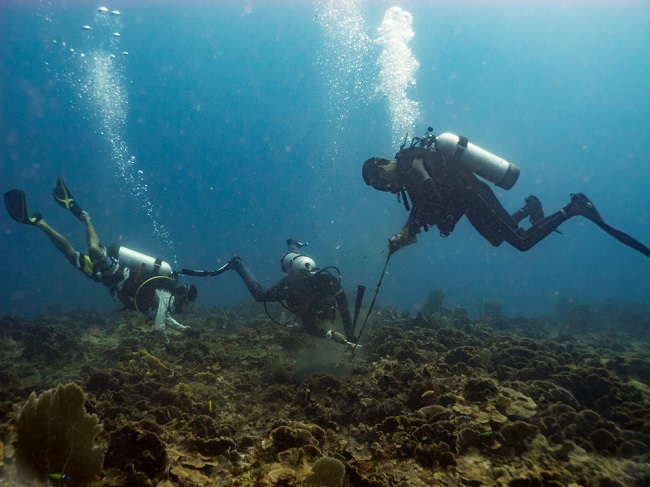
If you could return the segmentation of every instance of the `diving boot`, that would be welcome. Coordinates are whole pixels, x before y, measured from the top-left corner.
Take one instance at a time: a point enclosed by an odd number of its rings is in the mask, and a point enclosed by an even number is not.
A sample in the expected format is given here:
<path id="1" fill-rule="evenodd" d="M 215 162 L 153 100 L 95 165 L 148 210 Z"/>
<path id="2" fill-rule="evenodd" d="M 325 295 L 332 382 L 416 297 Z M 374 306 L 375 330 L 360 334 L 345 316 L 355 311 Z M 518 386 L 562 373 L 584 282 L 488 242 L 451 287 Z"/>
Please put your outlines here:
<path id="1" fill-rule="evenodd" d="M 603 220 L 593 204 L 585 195 L 581 193 L 571 194 L 571 202 L 561 210 L 567 218 L 567 219 L 578 215 L 582 216 L 597 224 L 603 223 Z"/>
<path id="2" fill-rule="evenodd" d="M 56 202 L 65 209 L 71 212 L 81 221 L 85 221 L 82 209 L 75 200 L 65 185 L 62 178 L 59 177 L 55 188 L 53 191 L 53 195 Z"/>
<path id="3" fill-rule="evenodd" d="M 517 224 L 522 220 L 527 217 L 529 217 L 530 224 L 534 224 L 544 218 L 543 208 L 539 199 L 535 195 L 531 195 L 525 199 L 525 205 L 511 216 Z"/>
<path id="4" fill-rule="evenodd" d="M 534 195 L 530 195 L 529 197 L 525 198 L 525 207 L 524 207 L 527 211 L 529 218 L 529 222 L 533 225 L 544 218 L 544 214 L 542 205 L 540 200 Z"/>
<path id="5" fill-rule="evenodd" d="M 297 241 L 293 239 L 287 239 L 286 243 L 290 251 L 299 253 L 299 249 L 309 244 L 305 243 L 302 243 Z"/>
<path id="6" fill-rule="evenodd" d="M 41 219 L 42 221 L 42 216 L 39 212 L 30 217 L 28 213 L 25 194 L 22 190 L 14 189 L 4 193 L 4 199 L 5 205 L 10 217 L 17 222 L 36 226 Z"/>
<path id="7" fill-rule="evenodd" d="M 223 269 L 224 270 L 236 270 L 240 268 L 242 259 L 241 258 L 238 254 L 235 254 L 228 262 L 221 267 L 220 266 L 219 270 Z"/>
<path id="8" fill-rule="evenodd" d="M 203 275 L 216 276 L 222 274 L 228 270 L 232 270 L 239 271 L 242 266 L 241 259 L 238 254 L 235 254 L 230 260 L 215 270 Z M 189 275 L 194 275 L 193 273 Z"/>

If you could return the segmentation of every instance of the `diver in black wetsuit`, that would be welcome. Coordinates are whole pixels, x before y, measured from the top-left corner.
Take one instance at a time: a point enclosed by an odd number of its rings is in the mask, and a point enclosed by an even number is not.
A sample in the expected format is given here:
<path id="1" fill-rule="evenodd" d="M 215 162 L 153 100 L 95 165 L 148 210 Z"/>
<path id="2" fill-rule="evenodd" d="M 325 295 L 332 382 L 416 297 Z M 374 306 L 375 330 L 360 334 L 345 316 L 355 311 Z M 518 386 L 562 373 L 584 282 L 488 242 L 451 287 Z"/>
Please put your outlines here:
<path id="1" fill-rule="evenodd" d="M 519 169 L 512 164 L 469 143 L 465 138 L 446 133 L 435 137 L 430 127 L 425 136 L 414 138 L 409 147 L 400 149 L 393 161 L 376 157 L 365 161 L 362 170 L 364 182 L 378 190 L 395 193 L 402 198 L 410 215 L 400 234 L 389 238 L 389 252 L 393 253 L 403 247 L 416 242 L 416 235 L 432 226 L 437 226 L 442 236 L 449 236 L 464 214 L 476 230 L 495 247 L 505 241 L 520 251 L 527 251 L 558 228 L 565 221 L 575 216 L 582 216 L 592 221 L 623 243 L 648 256 L 650 251 L 647 247 L 626 234 L 606 224 L 590 200 L 582 193 L 572 194 L 570 204 L 545 218 L 540 200 L 532 195 L 527 198 L 525 206 L 510 216 L 486 183 L 477 178 L 476 173 L 506 189 L 510 189 L 518 177 Z M 518 223 L 528 216 L 532 225 L 524 230 Z M 408 206 L 407 193 L 412 203 L 412 209 Z"/>
<path id="2" fill-rule="evenodd" d="M 281 302 L 286 309 L 300 318 L 299 328 L 303 328 L 311 335 L 322 338 L 330 338 L 341 344 L 350 344 L 355 342 L 354 330 L 346 296 L 340 282 L 340 276 L 333 275 L 330 271 L 333 267 L 319 269 L 312 259 L 300 253 L 300 248 L 306 245 L 291 239 L 287 240 L 288 251 L 281 260 L 282 271 L 288 274 L 271 288 L 264 289 L 254 276 L 244 265 L 240 257 L 236 254 L 223 268 L 235 270 L 240 276 L 255 300 L 259 302 Z M 324 322 L 334 322 L 337 307 L 342 320 L 345 334 L 320 328 L 318 324 Z"/>

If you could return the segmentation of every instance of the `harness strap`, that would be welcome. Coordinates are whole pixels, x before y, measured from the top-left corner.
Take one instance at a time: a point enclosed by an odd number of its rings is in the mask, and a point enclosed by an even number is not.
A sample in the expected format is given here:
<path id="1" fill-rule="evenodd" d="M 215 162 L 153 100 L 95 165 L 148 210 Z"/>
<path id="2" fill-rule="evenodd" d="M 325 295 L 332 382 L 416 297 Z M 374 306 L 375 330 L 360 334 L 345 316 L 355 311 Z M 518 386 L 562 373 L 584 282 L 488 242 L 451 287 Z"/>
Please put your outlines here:
<path id="1" fill-rule="evenodd" d="M 468 140 L 467 138 L 463 136 L 459 136 L 459 140 L 456 146 L 456 150 L 454 156 L 455 159 L 459 161 L 468 146 Z"/>
<path id="2" fill-rule="evenodd" d="M 406 211 L 410 211 L 411 208 L 408 201 L 407 196 L 406 190 L 403 188 L 402 188 L 400 193 L 402 198 L 403 203 L 406 210 Z M 398 195 L 398 201 L 399 199 L 399 193 Z"/>
<path id="3" fill-rule="evenodd" d="M 153 272 L 154 275 L 157 275 L 160 268 L 162 264 L 162 260 L 158 258 L 156 258 L 154 263 Z"/>

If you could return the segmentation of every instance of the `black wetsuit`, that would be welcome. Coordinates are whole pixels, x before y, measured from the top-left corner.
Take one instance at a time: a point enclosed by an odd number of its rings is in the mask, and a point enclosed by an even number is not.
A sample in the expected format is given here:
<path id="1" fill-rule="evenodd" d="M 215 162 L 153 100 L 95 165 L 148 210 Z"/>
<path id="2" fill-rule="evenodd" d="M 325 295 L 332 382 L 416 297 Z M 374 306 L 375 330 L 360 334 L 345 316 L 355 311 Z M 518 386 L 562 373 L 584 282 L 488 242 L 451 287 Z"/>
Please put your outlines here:
<path id="1" fill-rule="evenodd" d="M 500 203 L 491 188 L 457 160 L 447 159 L 440 153 L 417 147 L 402 149 L 396 156 L 397 164 L 397 182 L 405 188 L 413 206 L 405 226 L 411 235 L 416 235 L 422 229 L 427 230 L 431 226 L 437 226 L 442 236 L 448 236 L 454 229 L 457 222 L 465 215 L 476 230 L 489 242 L 494 246 L 499 246 L 504 240 L 520 251 L 529 250 L 566 220 L 566 216 L 559 211 L 534 223 L 531 227 L 525 230 L 517 224 L 524 216 L 516 214 L 510 215 Z M 414 161 L 417 157 L 423 159 L 425 175 L 414 167 Z"/>
<path id="2" fill-rule="evenodd" d="M 241 277 L 254 299 L 259 302 L 283 302 L 288 310 L 300 317 L 307 332 L 314 336 L 325 338 L 327 331 L 318 327 L 317 323 L 323 321 L 333 322 L 336 317 L 336 308 L 338 308 L 343 324 L 347 340 L 354 341 L 354 332 L 346 295 L 338 279 L 326 269 L 315 271 L 304 276 L 286 276 L 276 284 L 265 290 L 249 270 L 244 265 L 241 261 L 239 265 L 235 269 Z"/>

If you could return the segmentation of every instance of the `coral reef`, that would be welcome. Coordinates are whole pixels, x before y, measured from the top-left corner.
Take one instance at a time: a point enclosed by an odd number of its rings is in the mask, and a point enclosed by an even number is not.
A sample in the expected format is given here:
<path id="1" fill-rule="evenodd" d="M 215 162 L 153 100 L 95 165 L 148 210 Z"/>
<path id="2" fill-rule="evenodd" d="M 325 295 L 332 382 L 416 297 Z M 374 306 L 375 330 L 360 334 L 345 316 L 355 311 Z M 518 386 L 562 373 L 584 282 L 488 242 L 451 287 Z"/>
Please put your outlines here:
<path id="1" fill-rule="evenodd" d="M 361 348 L 352 361 L 343 346 L 280 328 L 250 303 L 227 310 L 198 310 L 185 318 L 193 334 L 172 334 L 173 347 L 162 347 L 145 324 L 129 315 L 74 312 L 31 319 L 0 317 L 0 476 L 4 485 L 21 485 L 21 473 L 29 470 L 43 484 L 49 475 L 70 475 L 75 483 L 109 486 L 210 486 L 281 486 L 320 485 L 365 486 L 407 485 L 588 486 L 642 486 L 650 483 L 650 310 L 605 302 L 591 305 L 564 302 L 556 315 L 540 319 L 498 316 L 473 322 L 462 308 L 446 310 L 438 293 L 437 310 L 412 315 L 378 307 L 368 323 Z M 54 422 L 31 419 L 19 407 L 37 400 L 31 392 L 73 382 L 64 387 L 74 398 L 75 410 L 102 422 L 103 429 L 85 451 L 105 450 L 102 477 L 74 471 L 69 439 L 52 429 Z M 27 467 L 24 426 L 34 426 L 46 439 L 35 466 Z M 53 400 L 56 391 L 43 394 Z"/>
<path id="2" fill-rule="evenodd" d="M 311 474 L 304 478 L 306 485 L 314 485 L 328 487 L 340 487 L 345 473 L 345 465 L 340 460 L 329 457 L 320 457 L 314 464 L 311 469 Z"/>

